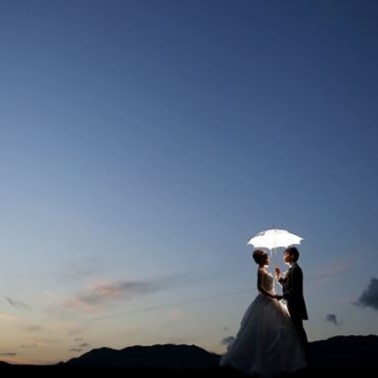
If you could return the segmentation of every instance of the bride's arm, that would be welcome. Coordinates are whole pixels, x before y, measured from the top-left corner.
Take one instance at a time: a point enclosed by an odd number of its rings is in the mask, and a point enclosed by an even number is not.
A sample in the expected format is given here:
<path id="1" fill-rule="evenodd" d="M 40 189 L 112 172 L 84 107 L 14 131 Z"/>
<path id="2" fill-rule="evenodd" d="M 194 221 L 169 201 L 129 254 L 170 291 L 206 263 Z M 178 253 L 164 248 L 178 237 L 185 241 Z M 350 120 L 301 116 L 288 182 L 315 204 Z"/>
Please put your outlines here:
<path id="1" fill-rule="evenodd" d="M 262 269 L 259 269 L 258 271 L 258 275 L 257 286 L 258 290 L 265 295 L 268 296 L 272 298 L 279 299 L 279 297 L 278 295 L 274 295 L 267 291 L 263 286 L 263 279 L 266 274 Z"/>

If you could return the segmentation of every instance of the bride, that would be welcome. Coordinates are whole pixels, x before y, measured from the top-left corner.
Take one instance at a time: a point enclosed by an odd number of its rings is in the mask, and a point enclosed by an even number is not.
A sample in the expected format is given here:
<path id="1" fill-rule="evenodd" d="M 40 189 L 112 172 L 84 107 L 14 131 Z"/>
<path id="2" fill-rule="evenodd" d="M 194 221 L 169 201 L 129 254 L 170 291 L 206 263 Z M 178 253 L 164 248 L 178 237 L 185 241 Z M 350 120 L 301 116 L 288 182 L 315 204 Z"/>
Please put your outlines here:
<path id="1" fill-rule="evenodd" d="M 250 375 L 258 375 L 269 377 L 281 372 L 291 372 L 307 367 L 305 352 L 285 306 L 278 300 L 283 297 L 276 294 L 274 288 L 274 276 L 267 270 L 270 260 L 268 254 L 261 250 L 254 250 L 252 259 L 258 264 L 257 279 L 257 285 L 259 293 L 247 309 L 241 321 L 240 328 L 234 341 L 229 345 L 227 350 L 220 360 L 220 366 L 230 366 Z"/>

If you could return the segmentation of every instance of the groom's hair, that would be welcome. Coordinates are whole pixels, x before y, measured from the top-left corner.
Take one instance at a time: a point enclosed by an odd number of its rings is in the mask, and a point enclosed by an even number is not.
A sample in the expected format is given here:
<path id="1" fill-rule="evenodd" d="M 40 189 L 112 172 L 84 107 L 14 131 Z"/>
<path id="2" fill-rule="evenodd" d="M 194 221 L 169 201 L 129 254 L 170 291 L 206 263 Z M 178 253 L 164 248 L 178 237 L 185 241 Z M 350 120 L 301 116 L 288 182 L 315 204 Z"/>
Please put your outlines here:
<path id="1" fill-rule="evenodd" d="M 291 255 L 292 257 L 294 262 L 296 262 L 299 258 L 299 252 L 297 248 L 295 247 L 289 247 L 284 251 L 287 253 Z"/>

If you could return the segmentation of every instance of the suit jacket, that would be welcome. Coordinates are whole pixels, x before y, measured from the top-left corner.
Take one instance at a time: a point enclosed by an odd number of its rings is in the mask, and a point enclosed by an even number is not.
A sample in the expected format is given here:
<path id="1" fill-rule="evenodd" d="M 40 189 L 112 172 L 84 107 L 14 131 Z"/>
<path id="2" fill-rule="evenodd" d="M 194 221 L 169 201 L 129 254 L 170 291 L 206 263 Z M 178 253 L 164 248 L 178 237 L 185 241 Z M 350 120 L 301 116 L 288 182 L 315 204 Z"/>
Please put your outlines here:
<path id="1" fill-rule="evenodd" d="M 297 263 L 293 263 L 285 274 L 281 276 L 278 282 L 282 285 L 283 297 L 287 302 L 287 305 L 289 313 L 292 318 L 303 319 L 307 320 L 308 316 L 305 302 L 303 294 L 303 274 L 301 269 Z"/>

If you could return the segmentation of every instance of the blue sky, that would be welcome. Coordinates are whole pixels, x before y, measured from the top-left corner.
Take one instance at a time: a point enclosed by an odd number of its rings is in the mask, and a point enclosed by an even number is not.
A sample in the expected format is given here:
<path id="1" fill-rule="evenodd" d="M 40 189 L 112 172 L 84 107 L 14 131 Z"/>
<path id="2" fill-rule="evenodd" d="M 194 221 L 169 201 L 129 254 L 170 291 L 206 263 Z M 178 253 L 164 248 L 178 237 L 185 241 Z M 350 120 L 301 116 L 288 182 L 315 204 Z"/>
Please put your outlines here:
<path id="1" fill-rule="evenodd" d="M 305 275 L 305 294 L 310 318 L 305 324 L 310 342 L 338 335 L 378 334 L 378 235 L 377 114 L 378 86 L 378 4 L 374 1 L 361 1 L 134 0 L 4 0 L 0 2 L 0 278 L 0 359 L 16 363 L 53 363 L 75 357 L 91 349 L 106 346 L 118 349 L 131 345 L 175 343 L 194 344 L 220 354 L 226 349 L 223 341 L 237 332 L 243 313 L 256 294 L 256 269 L 247 240 L 258 232 L 275 225 L 303 236 L 300 261 Z M 280 250 L 273 256 L 283 269 Z"/>

